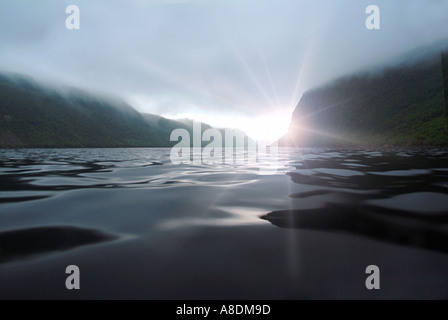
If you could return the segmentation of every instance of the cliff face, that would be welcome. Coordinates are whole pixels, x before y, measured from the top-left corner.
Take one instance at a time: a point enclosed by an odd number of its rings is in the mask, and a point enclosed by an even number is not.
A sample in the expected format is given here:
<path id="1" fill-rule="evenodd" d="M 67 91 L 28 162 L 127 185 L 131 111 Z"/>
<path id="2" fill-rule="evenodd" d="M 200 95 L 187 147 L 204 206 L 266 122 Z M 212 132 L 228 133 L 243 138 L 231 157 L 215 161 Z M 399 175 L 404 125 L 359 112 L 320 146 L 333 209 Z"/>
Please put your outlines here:
<path id="1" fill-rule="evenodd" d="M 445 105 L 445 109 L 447 128 L 448 126 L 448 51 L 442 54 L 442 66 L 444 85 L 444 89 Z"/>
<path id="2" fill-rule="evenodd" d="M 448 144 L 447 126 L 444 99 L 443 77 L 440 56 L 410 65 L 404 65 L 387 70 L 378 75 L 366 74 L 343 78 L 320 88 L 306 92 L 302 97 L 292 116 L 289 133 L 279 140 L 280 146 L 372 146 L 395 145 L 441 145 Z"/>

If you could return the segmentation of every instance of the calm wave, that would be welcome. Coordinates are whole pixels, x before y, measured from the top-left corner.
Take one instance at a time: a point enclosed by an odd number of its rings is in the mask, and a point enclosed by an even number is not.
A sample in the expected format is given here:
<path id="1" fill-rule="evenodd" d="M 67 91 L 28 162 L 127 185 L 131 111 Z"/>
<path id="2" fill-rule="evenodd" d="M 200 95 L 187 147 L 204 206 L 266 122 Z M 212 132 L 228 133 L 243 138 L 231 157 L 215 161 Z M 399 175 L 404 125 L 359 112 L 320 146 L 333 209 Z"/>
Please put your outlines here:
<path id="1" fill-rule="evenodd" d="M 45 298 L 71 297 L 74 293 L 64 288 L 65 266 L 75 264 L 81 268 L 83 288 L 76 295 L 83 298 L 346 298 L 448 298 L 448 151 L 439 149 L 373 150 L 285 149 L 280 150 L 278 171 L 267 176 L 255 165 L 174 165 L 169 161 L 170 149 L 59 149 L 1 150 L 0 158 L 0 298 L 30 297 Z M 373 263 L 382 269 L 382 290 L 373 293 L 365 289 L 365 267 Z"/>

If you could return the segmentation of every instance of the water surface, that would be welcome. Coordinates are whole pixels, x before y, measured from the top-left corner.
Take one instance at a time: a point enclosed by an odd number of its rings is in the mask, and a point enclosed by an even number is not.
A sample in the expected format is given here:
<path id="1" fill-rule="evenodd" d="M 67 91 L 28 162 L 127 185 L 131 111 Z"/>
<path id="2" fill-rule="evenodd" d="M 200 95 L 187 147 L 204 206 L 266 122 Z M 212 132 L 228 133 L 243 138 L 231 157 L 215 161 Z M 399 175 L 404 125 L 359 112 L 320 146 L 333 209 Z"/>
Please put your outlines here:
<path id="1" fill-rule="evenodd" d="M 439 149 L 381 150 L 280 149 L 277 173 L 266 174 L 254 163 L 242 165 L 172 165 L 169 158 L 170 149 L 140 149 L 44 149 L 1 150 L 0 158 L 0 298 L 142 298 L 215 299 L 408 298 L 448 298 L 448 151 Z M 381 290 L 371 291 L 365 289 L 365 268 L 373 263 L 381 269 Z M 70 291 L 65 288 L 65 267 L 72 264 L 79 266 L 81 273 L 81 290 Z"/>

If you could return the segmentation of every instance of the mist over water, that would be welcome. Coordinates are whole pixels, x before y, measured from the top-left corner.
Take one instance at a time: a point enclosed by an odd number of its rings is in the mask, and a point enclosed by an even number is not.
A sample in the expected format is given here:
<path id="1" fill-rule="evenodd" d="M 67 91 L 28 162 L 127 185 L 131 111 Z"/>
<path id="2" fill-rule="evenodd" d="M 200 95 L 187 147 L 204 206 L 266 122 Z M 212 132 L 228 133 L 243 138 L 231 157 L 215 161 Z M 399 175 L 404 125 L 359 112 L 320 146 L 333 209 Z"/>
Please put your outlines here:
<path id="1" fill-rule="evenodd" d="M 280 148 L 277 173 L 266 174 L 254 163 L 242 165 L 172 165 L 170 159 L 170 149 L 139 148 L 135 149 L 40 149 L 2 150 L 0 160 L 0 298 L 176 298 L 180 299 L 291 298 L 448 298 L 448 151 L 439 149 L 413 149 L 357 150 Z M 79 265 L 82 275 L 82 289 L 72 293 L 65 288 L 65 267 L 72 264 Z M 382 270 L 382 290 L 371 292 L 365 289 L 365 268 L 374 263 Z"/>

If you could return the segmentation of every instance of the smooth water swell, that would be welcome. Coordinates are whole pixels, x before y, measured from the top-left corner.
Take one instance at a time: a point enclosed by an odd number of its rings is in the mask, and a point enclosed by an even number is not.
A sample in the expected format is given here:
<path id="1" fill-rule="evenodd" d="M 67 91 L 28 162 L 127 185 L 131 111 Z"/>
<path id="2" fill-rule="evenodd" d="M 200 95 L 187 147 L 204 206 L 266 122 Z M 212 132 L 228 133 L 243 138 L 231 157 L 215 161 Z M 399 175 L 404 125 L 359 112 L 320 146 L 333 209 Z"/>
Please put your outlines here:
<path id="1" fill-rule="evenodd" d="M 401 262 L 411 259 L 404 248 L 412 248 L 418 252 L 437 252 L 445 257 L 448 252 L 448 152 L 441 150 L 372 150 L 280 149 L 278 172 L 266 175 L 255 165 L 172 165 L 169 157 L 170 149 L 58 149 L 2 150 L 0 157 L 0 268 L 6 274 L 1 279 L 4 288 L 20 284 L 31 263 L 40 265 L 46 270 L 70 257 L 86 264 L 96 273 L 106 268 L 103 261 L 114 261 L 126 257 L 127 264 L 110 271 L 111 276 L 102 280 L 92 280 L 97 286 L 96 291 L 85 291 L 86 297 L 128 296 L 143 297 L 250 297 L 323 297 L 330 294 L 323 289 L 341 282 L 343 269 L 328 285 L 316 280 L 290 282 L 320 268 L 323 275 L 331 273 L 325 260 L 330 256 L 335 265 L 352 262 L 361 265 L 373 257 L 366 250 L 389 252 L 375 256 L 380 262 L 392 255 Z M 162 273 L 154 289 L 142 288 L 132 281 L 123 282 L 124 289 L 113 294 L 105 289 L 127 265 L 138 278 L 154 280 L 155 274 Z M 5 297 L 37 294 L 38 290 L 0 292 Z M 347 292 L 332 291 L 337 297 L 364 294 L 358 287 Z M 211 285 L 224 277 L 229 282 L 214 290 Z M 54 297 L 66 294 L 55 285 Z M 168 285 L 175 280 L 182 284 L 182 289 Z M 434 285 L 432 277 L 424 283 L 427 289 Z M 171 263 L 185 271 L 180 274 L 171 267 Z M 435 272 L 435 264 L 428 263 L 429 272 Z M 340 255 L 336 258 L 333 251 L 336 244 Z M 362 275 L 347 276 L 353 281 Z M 444 295 L 448 292 L 441 289 L 435 293 Z M 12 266 L 21 266 L 22 273 Z M 441 283 L 448 281 L 445 273 Z"/>

